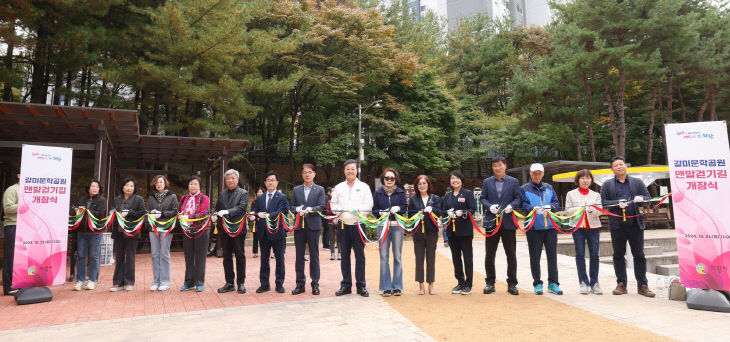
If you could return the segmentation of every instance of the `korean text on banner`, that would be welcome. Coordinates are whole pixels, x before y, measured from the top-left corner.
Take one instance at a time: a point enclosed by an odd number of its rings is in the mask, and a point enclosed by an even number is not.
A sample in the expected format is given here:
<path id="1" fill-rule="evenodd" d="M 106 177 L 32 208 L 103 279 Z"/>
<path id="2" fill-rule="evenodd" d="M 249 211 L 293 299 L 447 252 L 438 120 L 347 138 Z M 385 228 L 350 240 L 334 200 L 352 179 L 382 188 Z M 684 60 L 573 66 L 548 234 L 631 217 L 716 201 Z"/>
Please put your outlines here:
<path id="1" fill-rule="evenodd" d="M 63 284 L 65 276 L 68 231 L 67 227 L 69 208 L 69 196 L 71 181 L 72 149 L 66 148 L 31 145 L 24 144 L 22 148 L 21 175 L 19 186 L 19 201 L 13 274 L 13 288 L 22 288 Z"/>
<path id="2" fill-rule="evenodd" d="M 730 159 L 730 147 L 728 142 L 727 127 L 724 121 L 672 124 L 665 125 L 665 129 L 671 184 L 681 282 L 687 287 L 692 288 L 723 290 L 730 290 L 730 222 L 727 217 L 730 194 L 730 183 L 727 163 Z"/>

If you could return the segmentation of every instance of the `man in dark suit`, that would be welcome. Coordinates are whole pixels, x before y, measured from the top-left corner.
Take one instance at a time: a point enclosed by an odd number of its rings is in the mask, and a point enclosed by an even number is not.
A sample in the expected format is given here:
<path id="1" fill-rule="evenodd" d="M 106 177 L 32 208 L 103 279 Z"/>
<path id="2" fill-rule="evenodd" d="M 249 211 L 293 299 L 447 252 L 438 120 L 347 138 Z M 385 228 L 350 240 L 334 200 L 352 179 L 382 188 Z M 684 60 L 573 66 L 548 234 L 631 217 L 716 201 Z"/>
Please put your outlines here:
<path id="1" fill-rule="evenodd" d="M 315 166 L 307 163 L 302 165 L 302 176 L 304 183 L 293 188 L 292 200 L 290 210 L 298 213 L 301 217 L 299 224 L 295 229 L 294 235 L 296 254 L 295 268 L 296 274 L 296 288 L 291 292 L 294 296 L 305 292 L 306 277 L 304 272 L 305 254 L 305 247 L 309 245 L 310 263 L 310 273 L 312 290 L 312 294 L 319 295 L 320 291 L 319 289 L 320 267 L 319 259 L 318 240 L 322 227 L 322 220 L 317 212 L 324 210 L 326 203 L 326 195 L 323 187 L 313 183 L 316 174 Z"/>
<path id="2" fill-rule="evenodd" d="M 286 232 L 281 221 L 276 226 L 269 228 L 267 224 L 267 218 L 273 221 L 276 220 L 280 213 L 288 212 L 289 206 L 286 196 L 276 189 L 279 181 L 277 172 L 269 171 L 265 176 L 265 182 L 266 192 L 256 198 L 256 208 L 261 211 L 257 212 L 256 234 L 258 234 L 261 246 L 260 269 L 260 279 L 261 285 L 255 292 L 260 293 L 270 291 L 270 281 L 269 283 L 270 271 L 269 258 L 272 248 L 276 259 L 275 276 L 275 288 L 276 292 L 281 293 L 285 292 L 283 285 L 285 274 L 284 256 L 286 240 Z"/>
<path id="3" fill-rule="evenodd" d="M 613 291 L 613 295 L 622 295 L 627 293 L 627 277 L 625 260 L 626 246 L 628 241 L 633 256 L 635 277 L 637 281 L 638 294 L 651 298 L 656 295 L 648 288 L 648 281 L 646 277 L 646 260 L 644 254 L 644 230 L 645 226 L 643 216 L 639 216 L 639 206 L 646 205 L 651 196 L 641 179 L 627 175 L 627 168 L 624 158 L 618 156 L 611 159 L 611 167 L 615 177 L 604 182 L 600 191 L 603 207 L 611 206 L 607 210 L 622 217 L 609 216 L 609 222 L 613 251 L 613 260 L 614 268 L 617 279 L 617 287 Z"/>
<path id="4" fill-rule="evenodd" d="M 222 287 L 218 289 L 218 293 L 224 293 L 236 290 L 240 294 L 247 293 L 244 285 L 245 279 L 245 270 L 246 266 L 244 250 L 244 244 L 246 233 L 245 229 L 241 229 L 233 238 L 224 231 L 219 232 L 222 238 L 223 262 L 226 284 Z M 219 217 L 224 218 L 231 223 L 240 221 L 245 215 L 248 203 L 248 192 L 238 186 L 239 178 L 239 172 L 233 169 L 231 169 L 225 172 L 225 179 L 226 189 L 220 192 L 215 208 L 216 212 L 214 217 Z M 233 256 L 234 252 L 236 259 L 236 269 L 235 274 L 233 268 Z M 234 276 L 235 276 L 237 287 L 233 286 Z M 225 230 L 221 221 L 220 227 Z"/>
<path id="5" fill-rule="evenodd" d="M 495 281 L 496 277 L 495 264 L 496 251 L 501 238 L 508 264 L 507 273 L 508 292 L 513 295 L 518 295 L 516 272 L 517 265 L 516 252 L 516 227 L 513 218 L 513 208 L 519 208 L 521 203 L 520 184 L 516 178 L 506 175 L 507 164 L 504 157 L 496 157 L 490 160 L 494 175 L 483 181 L 480 199 L 484 211 L 483 226 L 487 232 L 493 232 L 497 224 L 496 218 L 498 213 L 502 212 L 500 230 L 491 237 L 486 238 L 485 244 L 486 248 L 485 264 L 486 272 L 486 286 L 483 291 L 484 295 L 495 292 Z"/>

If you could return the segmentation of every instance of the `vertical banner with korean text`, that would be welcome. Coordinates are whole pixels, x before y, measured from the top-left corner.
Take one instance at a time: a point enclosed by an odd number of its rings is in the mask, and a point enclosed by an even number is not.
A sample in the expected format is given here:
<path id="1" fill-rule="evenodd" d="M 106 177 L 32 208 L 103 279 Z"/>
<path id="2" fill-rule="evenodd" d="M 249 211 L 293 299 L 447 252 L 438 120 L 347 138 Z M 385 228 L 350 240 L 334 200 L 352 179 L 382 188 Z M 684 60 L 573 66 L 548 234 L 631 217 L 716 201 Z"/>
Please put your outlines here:
<path id="1" fill-rule="evenodd" d="M 69 199 L 71 179 L 72 149 L 66 148 L 31 145 L 24 144 L 22 148 L 21 177 L 19 185 L 18 220 L 16 234 L 13 276 L 13 288 L 22 288 L 63 284 L 66 272 L 66 258 L 68 231 Z"/>
<path id="2" fill-rule="evenodd" d="M 730 290 L 730 221 L 727 216 L 730 212 L 730 183 L 727 163 L 730 159 L 730 146 L 728 141 L 727 128 L 725 121 L 672 124 L 665 125 L 665 130 L 677 240 L 677 246 L 681 281 L 685 287 L 703 289 Z"/>

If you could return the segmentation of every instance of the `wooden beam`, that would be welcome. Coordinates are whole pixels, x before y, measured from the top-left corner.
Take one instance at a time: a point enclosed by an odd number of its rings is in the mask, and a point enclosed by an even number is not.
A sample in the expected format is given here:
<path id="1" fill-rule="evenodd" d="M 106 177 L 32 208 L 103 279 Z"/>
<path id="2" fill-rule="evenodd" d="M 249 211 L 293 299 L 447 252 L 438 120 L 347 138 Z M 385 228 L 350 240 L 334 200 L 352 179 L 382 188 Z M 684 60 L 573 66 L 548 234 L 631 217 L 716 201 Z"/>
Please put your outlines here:
<path id="1" fill-rule="evenodd" d="M 94 151 L 94 144 L 65 143 L 41 142 L 36 141 L 32 142 L 26 141 L 0 141 L 0 148 L 22 148 L 22 144 L 41 145 L 71 148 L 75 150 L 86 151 Z"/>

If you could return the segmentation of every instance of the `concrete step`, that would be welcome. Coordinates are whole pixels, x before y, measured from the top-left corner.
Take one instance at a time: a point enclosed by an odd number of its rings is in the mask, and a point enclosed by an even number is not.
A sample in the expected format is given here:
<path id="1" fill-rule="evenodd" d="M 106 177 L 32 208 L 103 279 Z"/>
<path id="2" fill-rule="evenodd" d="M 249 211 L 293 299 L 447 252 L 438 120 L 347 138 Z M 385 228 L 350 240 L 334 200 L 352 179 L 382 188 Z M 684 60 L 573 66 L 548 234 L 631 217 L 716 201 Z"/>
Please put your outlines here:
<path id="1" fill-rule="evenodd" d="M 678 263 L 678 255 L 676 251 L 674 252 L 669 252 L 663 253 L 659 255 L 645 255 L 646 260 L 647 264 L 647 272 L 653 273 L 657 273 L 657 266 L 662 265 L 670 265 Z M 608 256 L 604 257 L 600 257 L 600 262 L 608 264 L 613 264 L 613 258 Z"/>
<path id="2" fill-rule="evenodd" d="M 663 237 L 645 238 L 644 245 L 647 246 L 660 246 L 664 252 L 668 252 L 677 251 L 676 242 L 676 237 Z"/>
<path id="3" fill-rule="evenodd" d="M 564 240 L 562 241 L 558 241 L 557 250 L 559 254 L 571 256 L 575 256 L 575 249 L 574 244 L 572 240 Z M 611 257 L 613 254 L 613 250 L 612 245 L 610 240 L 601 240 L 599 243 L 599 257 Z M 646 256 L 651 255 L 660 255 L 664 250 L 661 245 L 647 245 L 645 242 L 644 252 Z M 586 256 L 588 256 L 588 248 L 586 243 Z"/>
<path id="4" fill-rule="evenodd" d="M 679 276 L 679 265 L 677 264 L 671 264 L 667 265 L 657 265 L 656 268 L 656 274 L 669 276 Z"/>

